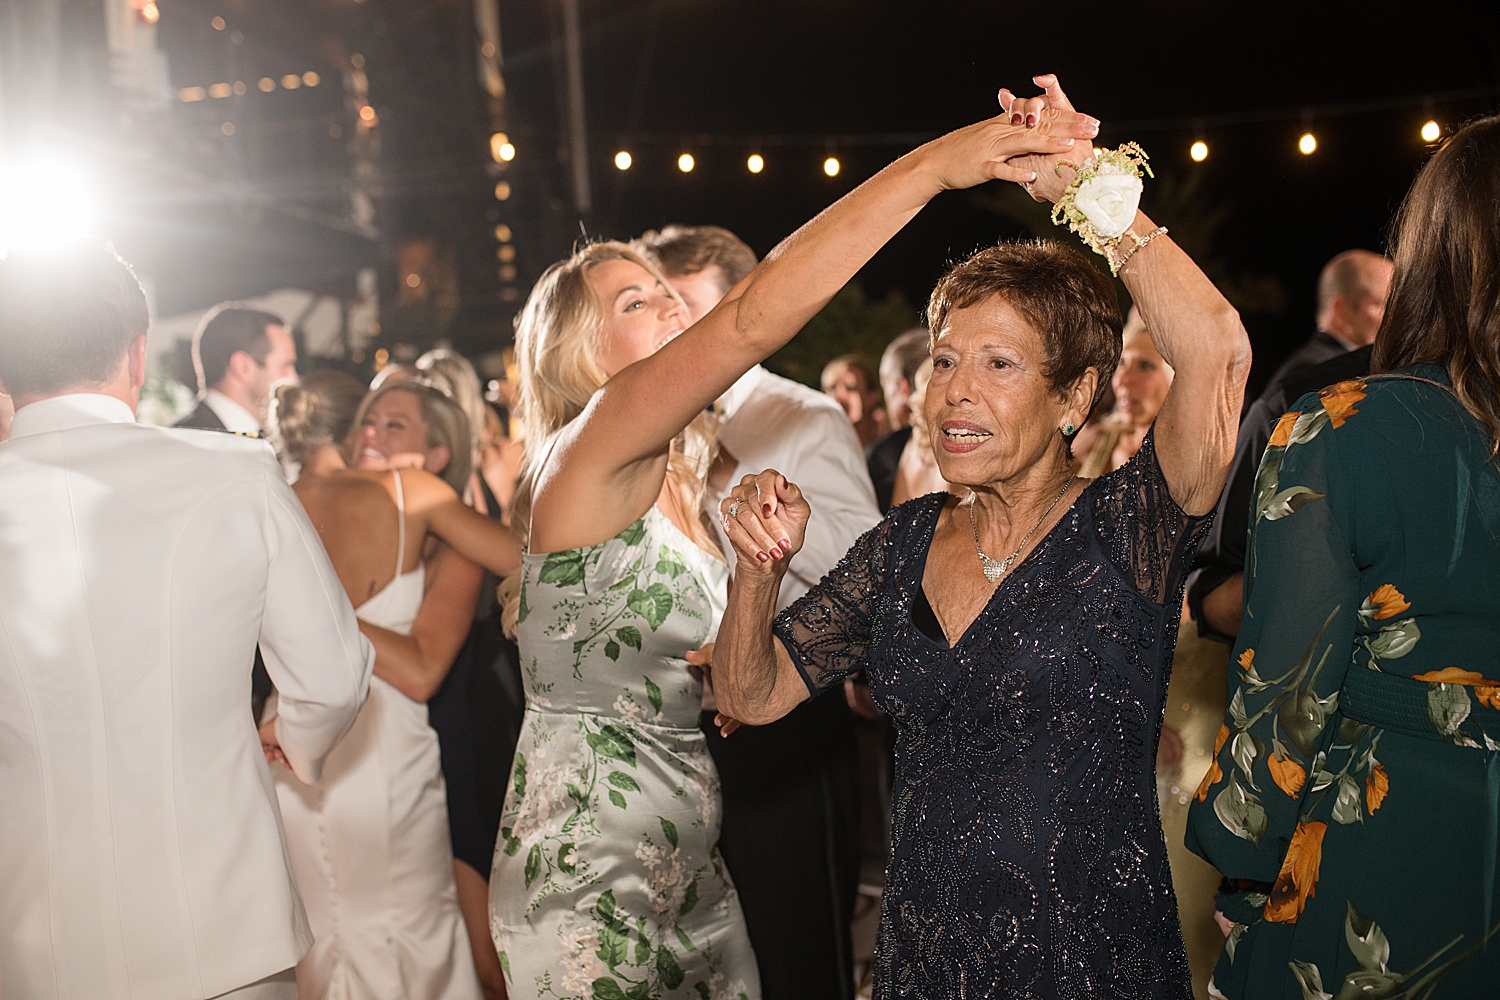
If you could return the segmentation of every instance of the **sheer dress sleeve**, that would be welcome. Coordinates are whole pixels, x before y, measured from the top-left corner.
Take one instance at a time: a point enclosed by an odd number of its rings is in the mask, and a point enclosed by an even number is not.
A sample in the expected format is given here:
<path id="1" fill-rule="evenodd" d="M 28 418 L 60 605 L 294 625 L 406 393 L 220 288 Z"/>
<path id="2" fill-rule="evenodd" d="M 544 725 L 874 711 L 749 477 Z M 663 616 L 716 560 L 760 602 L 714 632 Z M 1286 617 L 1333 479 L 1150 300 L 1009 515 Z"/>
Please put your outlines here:
<path id="1" fill-rule="evenodd" d="M 781 642 L 814 697 L 866 666 L 875 624 L 875 605 L 887 579 L 893 539 L 892 515 L 862 535 L 822 581 L 777 616 L 772 631 Z"/>
<path id="2" fill-rule="evenodd" d="M 1154 427 L 1149 430 L 1137 454 L 1121 468 L 1100 478 L 1094 485 L 1094 517 L 1109 560 L 1133 583 L 1141 595 L 1161 606 L 1180 598 L 1180 592 L 1196 548 L 1212 521 L 1212 515 L 1196 516 L 1185 513 L 1172 497 L 1155 452 Z"/>

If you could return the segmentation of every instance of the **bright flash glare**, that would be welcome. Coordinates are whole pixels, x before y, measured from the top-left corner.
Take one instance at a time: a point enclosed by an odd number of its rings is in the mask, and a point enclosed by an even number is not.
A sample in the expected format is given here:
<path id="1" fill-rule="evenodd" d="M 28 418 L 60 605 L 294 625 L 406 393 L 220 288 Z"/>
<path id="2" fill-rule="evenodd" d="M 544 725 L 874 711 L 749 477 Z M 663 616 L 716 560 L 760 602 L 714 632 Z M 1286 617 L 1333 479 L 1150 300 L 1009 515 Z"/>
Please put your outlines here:
<path id="1" fill-rule="evenodd" d="M 1434 120 L 1429 120 L 1421 127 L 1420 134 L 1423 141 L 1430 143 L 1435 142 L 1441 137 L 1441 126 Z"/>
<path id="2" fill-rule="evenodd" d="M 16 165 L 0 174 L 0 249 L 31 248 L 61 245 L 91 234 L 95 226 L 98 206 L 89 178 L 74 164 L 57 158 L 43 157 Z"/>
<path id="3" fill-rule="evenodd" d="M 1209 151 L 1208 145 L 1203 140 L 1193 142 L 1190 148 L 1190 156 L 1193 161 L 1198 162 L 1202 162 L 1207 158 Z"/>
<path id="4" fill-rule="evenodd" d="M 1306 132 L 1300 138 L 1298 144 L 1298 148 L 1301 153 L 1305 155 L 1310 155 L 1316 151 L 1318 143 L 1316 137 L 1310 132 Z"/>

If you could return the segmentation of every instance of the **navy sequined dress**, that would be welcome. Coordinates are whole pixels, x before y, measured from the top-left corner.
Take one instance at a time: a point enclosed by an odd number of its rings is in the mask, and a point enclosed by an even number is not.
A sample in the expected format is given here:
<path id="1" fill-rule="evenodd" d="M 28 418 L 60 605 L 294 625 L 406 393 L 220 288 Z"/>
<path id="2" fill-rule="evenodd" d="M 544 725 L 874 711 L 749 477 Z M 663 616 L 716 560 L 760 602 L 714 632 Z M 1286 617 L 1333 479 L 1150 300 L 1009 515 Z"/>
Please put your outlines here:
<path id="1" fill-rule="evenodd" d="M 875 998 L 1189 998 L 1191 989 L 1155 792 L 1155 759 L 1186 571 L 1210 518 L 1188 516 L 1171 500 L 1149 434 L 1135 459 L 1091 484 L 1028 558 L 1019 563 L 954 647 L 918 627 L 931 613 L 921 589 L 928 548 L 947 493 L 904 503 L 861 539 L 823 581 L 779 616 L 774 628 L 814 694 L 836 686 L 849 672 L 866 668 L 876 702 L 898 726 L 891 852 L 876 959 Z"/>

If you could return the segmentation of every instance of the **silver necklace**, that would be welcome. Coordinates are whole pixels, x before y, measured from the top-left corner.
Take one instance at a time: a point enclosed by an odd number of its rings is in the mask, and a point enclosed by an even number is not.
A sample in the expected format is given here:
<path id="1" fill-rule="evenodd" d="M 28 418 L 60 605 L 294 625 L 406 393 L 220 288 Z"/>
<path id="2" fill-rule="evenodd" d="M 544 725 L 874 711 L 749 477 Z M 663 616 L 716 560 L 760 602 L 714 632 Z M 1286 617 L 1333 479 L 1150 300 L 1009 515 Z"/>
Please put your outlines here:
<path id="1" fill-rule="evenodd" d="M 1058 504 L 1076 479 L 1076 472 L 1068 480 L 1052 503 L 1033 527 L 1023 537 L 1016 550 L 1003 559 L 997 560 L 988 556 L 981 547 L 974 510 L 978 497 L 972 493 L 968 506 L 976 551 L 981 562 L 984 575 L 992 583 L 1004 575 L 1016 561 L 1032 535 L 1048 517 Z"/>

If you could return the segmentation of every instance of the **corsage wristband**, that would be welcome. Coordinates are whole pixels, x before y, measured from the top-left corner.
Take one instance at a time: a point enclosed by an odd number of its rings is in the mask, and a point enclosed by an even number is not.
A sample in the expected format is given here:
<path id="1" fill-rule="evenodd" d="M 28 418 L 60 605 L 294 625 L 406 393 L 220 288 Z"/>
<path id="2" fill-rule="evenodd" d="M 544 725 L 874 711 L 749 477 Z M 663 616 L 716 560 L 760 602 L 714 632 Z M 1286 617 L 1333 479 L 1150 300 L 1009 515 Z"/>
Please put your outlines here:
<path id="1" fill-rule="evenodd" d="M 1149 241 L 1166 232 L 1163 227 L 1144 237 L 1137 236 L 1129 228 L 1135 217 L 1143 187 L 1141 175 L 1154 177 L 1148 162 L 1149 157 L 1137 143 L 1129 142 L 1113 150 L 1102 150 L 1078 168 L 1075 176 L 1053 208 L 1051 217 L 1054 224 L 1068 226 L 1093 250 L 1106 258 L 1112 273 L 1118 275 L 1120 269 L 1132 255 Z M 1133 241 L 1130 249 L 1122 256 L 1116 252 L 1127 236 Z"/>

